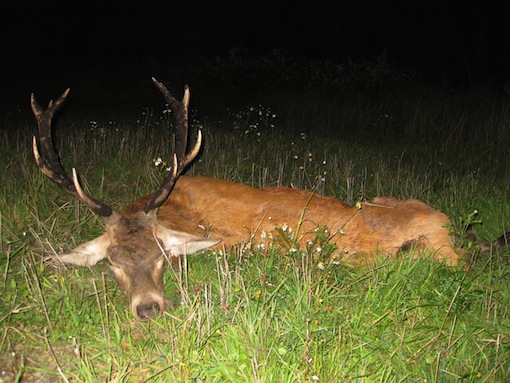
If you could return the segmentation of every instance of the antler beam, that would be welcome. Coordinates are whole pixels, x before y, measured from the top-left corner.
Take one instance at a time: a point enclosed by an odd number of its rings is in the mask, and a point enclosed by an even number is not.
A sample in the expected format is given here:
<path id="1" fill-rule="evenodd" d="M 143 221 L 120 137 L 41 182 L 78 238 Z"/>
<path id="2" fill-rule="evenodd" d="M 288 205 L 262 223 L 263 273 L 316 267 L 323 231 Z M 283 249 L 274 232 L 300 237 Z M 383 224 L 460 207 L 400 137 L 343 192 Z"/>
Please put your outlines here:
<path id="1" fill-rule="evenodd" d="M 111 208 L 106 204 L 96 199 L 90 195 L 84 192 L 79 182 L 76 171 L 73 167 L 73 181 L 68 177 L 62 166 L 52 138 L 51 124 L 54 114 L 60 107 L 65 100 L 70 90 L 68 88 L 57 101 L 50 100 L 47 109 L 44 110 L 36 101 L 34 94 L 31 95 L 31 104 L 32 110 L 36 118 L 38 126 L 38 138 L 33 137 L 33 151 L 36 162 L 43 174 L 59 185 L 68 193 L 85 204 L 92 211 L 102 217 L 106 218 L 111 216 L 113 212 Z"/>
<path id="2" fill-rule="evenodd" d="M 190 164 L 200 151 L 202 140 L 202 135 L 200 130 L 198 131 L 196 143 L 191 151 L 186 154 L 187 149 L 188 129 L 188 108 L 190 97 L 189 87 L 185 85 L 183 100 L 179 101 L 172 96 L 164 84 L 152 78 L 153 81 L 165 98 L 176 117 L 176 133 L 174 157 L 174 162 L 171 173 L 165 178 L 159 188 L 154 192 L 150 201 L 148 201 L 143 210 L 147 213 L 158 209 L 167 199 L 177 179 L 184 169 Z"/>

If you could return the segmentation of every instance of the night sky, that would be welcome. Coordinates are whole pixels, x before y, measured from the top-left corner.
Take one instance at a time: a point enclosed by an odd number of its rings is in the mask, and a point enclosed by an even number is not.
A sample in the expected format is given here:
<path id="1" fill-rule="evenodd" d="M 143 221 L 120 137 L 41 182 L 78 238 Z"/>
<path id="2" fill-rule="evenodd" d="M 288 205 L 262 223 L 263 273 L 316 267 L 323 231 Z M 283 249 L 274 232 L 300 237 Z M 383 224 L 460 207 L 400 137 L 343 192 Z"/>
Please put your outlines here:
<path id="1" fill-rule="evenodd" d="M 188 2 L 181 4 L 134 1 L 110 2 L 38 2 L 11 3 L 14 8 L 4 19 L 1 36 L 4 55 L 2 99 L 18 97 L 37 88 L 47 92 L 61 91 L 61 86 L 71 86 L 88 72 L 101 72 L 101 62 L 112 62 L 129 67 L 133 62 L 133 79 L 148 75 L 154 63 L 198 61 L 226 55 L 232 48 L 243 48 L 254 54 L 263 54 L 275 49 L 283 49 L 295 55 L 339 62 L 349 59 L 373 59 L 384 53 L 395 63 L 404 67 L 415 68 L 431 76 L 432 80 L 446 78 L 459 83 L 472 84 L 486 82 L 498 84 L 510 78 L 510 3 L 497 5 L 487 1 L 463 2 L 456 5 L 433 1 L 345 2 L 307 2 L 299 4 L 272 1 L 244 2 Z M 112 78 L 120 74 L 114 71 L 108 75 Z"/>

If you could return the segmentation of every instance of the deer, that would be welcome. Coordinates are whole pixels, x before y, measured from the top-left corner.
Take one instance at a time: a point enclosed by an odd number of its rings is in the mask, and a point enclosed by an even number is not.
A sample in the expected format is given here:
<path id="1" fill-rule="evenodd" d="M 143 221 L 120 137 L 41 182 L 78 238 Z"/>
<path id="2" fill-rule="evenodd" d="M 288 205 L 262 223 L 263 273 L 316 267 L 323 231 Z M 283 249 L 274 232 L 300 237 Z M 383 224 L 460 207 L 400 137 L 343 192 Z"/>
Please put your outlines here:
<path id="1" fill-rule="evenodd" d="M 107 205 L 83 191 L 75 167 L 70 180 L 63 168 L 52 140 L 52 118 L 70 92 L 68 88 L 56 102 L 50 101 L 46 110 L 39 107 L 32 93 L 31 104 L 38 126 L 38 136 L 33 138 L 33 150 L 36 162 L 43 174 L 103 219 L 105 232 L 97 238 L 84 242 L 74 249 L 56 257 L 63 263 L 81 266 L 92 266 L 106 258 L 119 286 L 129 298 L 131 313 L 140 321 L 152 320 L 169 306 L 164 296 L 163 276 L 165 263 L 170 260 L 207 249 L 227 251 L 238 246 L 277 247 L 282 245 L 276 240 L 284 227 L 292 231 L 292 237 L 297 246 L 304 246 L 312 241 L 318 228 L 325 226 L 329 234 L 328 242 L 335 245 L 339 260 L 343 265 L 355 267 L 370 264 L 383 257 L 393 258 L 406 251 L 414 258 L 427 254 L 434 260 L 453 266 L 458 265 L 463 256 L 463 251 L 455 246 L 451 231 L 452 223 L 445 214 L 416 199 L 399 200 L 391 197 L 377 197 L 369 202 L 362 202 L 352 206 L 331 197 L 319 195 L 312 190 L 302 190 L 285 187 L 256 188 L 231 181 L 200 176 L 186 176 L 181 174 L 197 156 L 202 144 L 202 135 L 199 129 L 194 147 L 187 152 L 189 88 L 185 86 L 183 99 L 179 102 L 161 82 L 153 78 L 153 82 L 163 95 L 175 115 L 176 122 L 175 145 L 172 169 L 155 192 L 138 198 L 119 212 L 115 212 Z M 500 248 L 507 245 L 510 238 L 509 231 L 490 245 Z"/>

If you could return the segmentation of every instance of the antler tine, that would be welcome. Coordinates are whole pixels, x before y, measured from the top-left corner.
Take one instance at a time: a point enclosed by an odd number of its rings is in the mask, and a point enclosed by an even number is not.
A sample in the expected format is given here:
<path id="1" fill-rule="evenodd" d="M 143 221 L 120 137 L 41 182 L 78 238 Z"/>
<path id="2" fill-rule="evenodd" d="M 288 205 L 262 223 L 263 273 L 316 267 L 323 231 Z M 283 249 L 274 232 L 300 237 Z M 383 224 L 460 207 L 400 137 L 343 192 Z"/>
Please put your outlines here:
<path id="1" fill-rule="evenodd" d="M 77 199 L 81 201 L 91 210 L 95 213 L 105 218 L 111 216 L 113 212 L 109 206 L 96 199 L 84 192 L 80 185 L 74 167 L 73 170 L 73 181 L 70 180 L 62 166 L 57 152 L 52 139 L 51 125 L 52 119 L 55 113 L 60 107 L 66 98 L 70 90 L 68 88 L 57 101 L 50 100 L 45 111 L 37 102 L 33 93 L 31 96 L 31 106 L 38 125 L 38 135 L 33 137 L 33 151 L 36 162 L 43 174 L 56 183 L 63 189 Z"/>
<path id="2" fill-rule="evenodd" d="M 165 98 L 171 109 L 174 112 L 176 120 L 175 149 L 178 158 L 184 158 L 186 152 L 188 137 L 188 108 L 190 97 L 189 87 L 185 84 L 184 91 L 184 95 L 182 101 L 180 102 L 176 99 L 171 94 L 164 84 L 152 77 L 153 81 Z"/>
<path id="3" fill-rule="evenodd" d="M 202 141 L 202 135 L 200 130 L 198 131 L 197 140 L 192 150 L 187 153 L 188 127 L 188 108 L 190 97 L 189 87 L 185 85 L 183 100 L 179 101 L 172 96 L 164 84 L 153 78 L 152 79 L 165 98 L 176 117 L 176 132 L 174 162 L 172 171 L 163 181 L 158 190 L 154 192 L 152 197 L 143 210 L 148 213 L 159 208 L 167 199 L 176 181 L 182 172 L 193 160 L 198 154 L 200 150 Z"/>

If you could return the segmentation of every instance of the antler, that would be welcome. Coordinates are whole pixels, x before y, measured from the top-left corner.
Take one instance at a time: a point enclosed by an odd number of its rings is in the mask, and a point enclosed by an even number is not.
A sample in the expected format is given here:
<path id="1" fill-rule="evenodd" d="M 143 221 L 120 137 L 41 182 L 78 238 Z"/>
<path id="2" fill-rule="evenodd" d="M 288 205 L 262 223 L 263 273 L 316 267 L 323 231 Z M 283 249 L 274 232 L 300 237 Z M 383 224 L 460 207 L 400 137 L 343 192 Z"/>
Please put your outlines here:
<path id="1" fill-rule="evenodd" d="M 37 103 L 33 94 L 31 96 L 31 105 L 38 124 L 38 138 L 33 137 L 33 150 L 36 161 L 43 174 L 59 185 L 70 194 L 82 202 L 95 213 L 104 218 L 110 217 L 114 212 L 108 205 L 96 199 L 84 191 L 79 182 L 76 170 L 72 168 L 73 176 L 72 181 L 67 175 L 62 166 L 57 152 L 54 146 L 51 133 L 51 122 L 55 113 L 60 107 L 69 93 L 68 88 L 57 101 L 50 100 L 46 111 Z M 182 172 L 193 160 L 197 155 L 201 147 L 202 137 L 201 131 L 198 131 L 196 143 L 191 151 L 187 153 L 188 127 L 188 108 L 190 96 L 189 88 L 185 86 L 184 95 L 182 101 L 176 100 L 162 83 L 153 78 L 151 79 L 162 93 L 176 116 L 176 137 L 174 157 L 174 162 L 171 173 L 165 178 L 159 188 L 154 193 L 143 209 L 146 214 L 156 211 L 167 199 L 176 181 Z"/>
<path id="2" fill-rule="evenodd" d="M 52 138 L 51 125 L 52 119 L 55 113 L 60 107 L 66 98 L 70 90 L 68 88 L 57 101 L 50 100 L 47 108 L 45 111 L 37 102 L 33 93 L 31 96 L 31 104 L 32 110 L 36 118 L 38 126 L 38 140 L 34 135 L 33 140 L 33 150 L 36 162 L 43 174 L 63 188 L 67 192 L 85 204 L 92 211 L 102 217 L 106 218 L 111 216 L 113 212 L 111 208 L 106 204 L 96 199 L 85 192 L 80 185 L 75 168 L 72 169 L 73 177 L 72 182 L 62 167 L 58 154 L 54 146 Z"/>
<path id="3" fill-rule="evenodd" d="M 165 178 L 159 188 L 154 192 L 150 201 L 148 201 L 144 208 L 145 214 L 157 210 L 167 199 L 176 181 L 182 172 L 193 160 L 197 155 L 200 150 L 202 139 L 201 131 L 199 130 L 197 136 L 197 140 L 192 150 L 186 155 L 188 134 L 188 109 L 190 94 L 188 86 L 185 86 L 183 100 L 179 101 L 172 96 L 164 84 L 152 78 L 153 81 L 165 98 L 176 117 L 176 133 L 174 157 L 174 162 L 171 173 Z"/>

